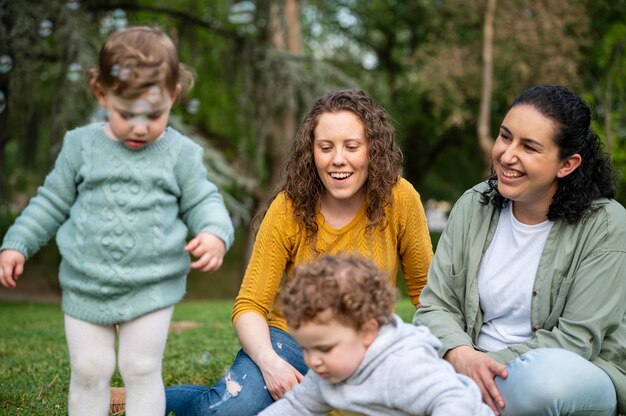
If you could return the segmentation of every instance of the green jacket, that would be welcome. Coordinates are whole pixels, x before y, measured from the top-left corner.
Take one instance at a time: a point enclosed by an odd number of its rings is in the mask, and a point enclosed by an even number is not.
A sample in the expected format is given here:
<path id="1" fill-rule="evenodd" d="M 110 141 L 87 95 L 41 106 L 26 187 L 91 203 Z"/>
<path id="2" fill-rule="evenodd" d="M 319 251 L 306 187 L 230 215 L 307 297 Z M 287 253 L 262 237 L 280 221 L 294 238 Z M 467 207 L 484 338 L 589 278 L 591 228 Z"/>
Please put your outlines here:
<path id="1" fill-rule="evenodd" d="M 626 209 L 614 200 L 602 199 L 595 202 L 598 209 L 584 219 L 573 225 L 561 220 L 555 222 L 545 244 L 536 274 L 531 301 L 531 324 L 533 335 L 528 341 L 502 350 L 488 353 L 495 360 L 505 363 L 535 348 L 547 347 L 568 349 L 589 360 L 602 369 L 611 377 L 617 391 L 619 412 L 626 413 Z M 413 324 L 426 325 L 443 342 L 442 356 L 450 349 L 462 345 L 468 345 L 477 349 L 476 342 L 482 322 L 477 282 L 477 271 L 482 257 L 495 233 L 500 211 L 490 204 L 485 206 L 480 203 L 480 192 L 486 188 L 484 182 L 467 191 L 456 203 L 449 217 L 449 224 L 440 239 L 429 271 L 427 284 L 420 297 L 421 306 L 415 313 Z"/>

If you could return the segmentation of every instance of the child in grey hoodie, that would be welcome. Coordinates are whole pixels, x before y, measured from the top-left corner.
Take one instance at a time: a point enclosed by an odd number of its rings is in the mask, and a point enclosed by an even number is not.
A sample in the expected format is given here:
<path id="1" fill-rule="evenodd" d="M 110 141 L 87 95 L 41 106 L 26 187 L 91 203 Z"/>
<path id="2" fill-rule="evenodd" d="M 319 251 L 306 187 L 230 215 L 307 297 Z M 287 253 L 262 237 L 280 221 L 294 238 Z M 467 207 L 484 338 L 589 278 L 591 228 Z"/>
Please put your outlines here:
<path id="1" fill-rule="evenodd" d="M 295 269 L 292 281 L 280 292 L 279 301 L 291 333 L 303 349 L 304 359 L 310 370 L 299 385 L 259 414 L 263 416 L 282 415 L 325 415 L 333 409 L 353 414 L 376 415 L 464 415 L 489 416 L 494 414 L 483 402 L 478 388 L 471 379 L 454 371 L 453 367 L 438 355 L 441 344 L 426 327 L 418 327 L 405 323 L 392 312 L 397 295 L 397 291 L 388 284 L 388 278 L 370 261 L 357 254 L 325 255 L 308 265 L 300 265 Z"/>

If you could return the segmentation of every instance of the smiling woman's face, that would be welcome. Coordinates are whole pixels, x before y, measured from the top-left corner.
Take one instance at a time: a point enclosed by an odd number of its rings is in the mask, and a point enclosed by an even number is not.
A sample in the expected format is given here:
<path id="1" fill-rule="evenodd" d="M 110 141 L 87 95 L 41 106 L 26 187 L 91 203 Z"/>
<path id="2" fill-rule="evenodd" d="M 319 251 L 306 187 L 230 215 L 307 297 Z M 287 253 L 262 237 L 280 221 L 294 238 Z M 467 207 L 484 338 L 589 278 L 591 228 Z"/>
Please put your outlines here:
<path id="1" fill-rule="evenodd" d="M 554 121 L 546 117 L 532 106 L 521 104 L 510 109 L 503 121 L 499 133 L 492 150 L 492 162 L 498 178 L 498 190 L 503 197 L 507 198 L 513 202 L 514 213 L 525 213 L 534 217 L 541 216 L 544 220 L 558 187 L 557 179 L 565 176 L 573 171 L 568 160 L 564 161 L 560 160 L 559 149 L 554 139 L 557 127 Z M 523 222 L 523 217 L 517 219 Z"/>
<path id="2" fill-rule="evenodd" d="M 363 187 L 367 179 L 369 162 L 368 157 L 368 144 L 364 126 L 359 116 L 350 111 L 342 111 L 335 113 L 324 113 L 320 116 L 314 132 L 314 160 L 318 174 L 326 190 L 325 197 L 346 203 L 358 201 L 359 205 L 363 197 Z"/>

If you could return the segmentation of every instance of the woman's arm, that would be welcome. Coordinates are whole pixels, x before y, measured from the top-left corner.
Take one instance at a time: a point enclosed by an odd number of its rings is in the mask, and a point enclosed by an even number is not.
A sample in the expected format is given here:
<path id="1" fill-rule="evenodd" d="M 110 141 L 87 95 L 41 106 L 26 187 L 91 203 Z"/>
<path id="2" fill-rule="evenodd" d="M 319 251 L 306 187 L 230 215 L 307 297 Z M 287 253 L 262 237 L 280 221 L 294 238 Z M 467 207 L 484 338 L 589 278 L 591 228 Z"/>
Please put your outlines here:
<path id="1" fill-rule="evenodd" d="M 279 194 L 269 208 L 263 220 L 256 236 L 251 256 L 249 260 L 231 316 L 232 323 L 238 320 L 239 316 L 248 312 L 254 312 L 265 319 L 272 308 L 288 263 L 292 257 L 293 245 L 289 237 L 298 231 L 293 226 L 293 214 L 284 195 Z"/>
<path id="2" fill-rule="evenodd" d="M 398 189 L 394 190 L 395 198 L 394 203 L 398 205 L 394 211 L 399 222 L 397 226 L 399 231 L 397 248 L 408 293 L 414 306 L 418 304 L 419 296 L 426 284 L 428 271 L 433 255 L 433 250 L 424 209 L 418 193 L 409 182 L 402 179 L 396 186 Z"/>
<path id="3" fill-rule="evenodd" d="M 269 328 L 265 318 L 254 312 L 248 312 L 239 316 L 234 325 L 235 330 L 243 349 L 257 365 L 261 371 L 268 390 L 274 400 L 280 399 L 297 384 L 302 380 L 303 375 L 287 362 L 280 357 L 274 350 L 270 340 Z"/>
<path id="4" fill-rule="evenodd" d="M 471 209 L 471 200 L 465 196 L 455 205 L 449 216 L 448 225 L 440 237 L 429 271 L 427 284 L 420 296 L 420 306 L 414 315 L 413 321 L 414 325 L 425 325 L 443 343 L 442 356 L 450 349 L 462 345 L 473 346 L 472 339 L 465 331 L 466 324 L 465 309 L 466 295 L 467 261 L 465 253 L 465 239 L 463 235 L 466 231 L 463 216 L 464 210 Z"/>
<path id="5" fill-rule="evenodd" d="M 268 390 L 275 400 L 280 398 L 302 379 L 302 375 L 276 353 L 271 343 L 267 318 L 272 307 L 287 265 L 290 259 L 292 248 L 288 237 L 296 231 L 292 228 L 293 214 L 284 195 L 279 195 L 270 206 L 263 220 L 255 240 L 252 255 L 248 264 L 232 313 L 232 321 L 243 349 L 257 365 L 261 371 Z"/>

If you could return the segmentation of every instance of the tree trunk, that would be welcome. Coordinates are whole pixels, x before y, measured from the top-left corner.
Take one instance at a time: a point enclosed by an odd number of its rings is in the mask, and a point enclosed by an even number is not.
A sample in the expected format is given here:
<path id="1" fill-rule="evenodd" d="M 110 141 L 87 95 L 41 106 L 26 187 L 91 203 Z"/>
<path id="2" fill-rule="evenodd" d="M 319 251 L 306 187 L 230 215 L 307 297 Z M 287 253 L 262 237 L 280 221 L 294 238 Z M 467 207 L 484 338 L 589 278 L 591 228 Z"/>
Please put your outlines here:
<path id="1" fill-rule="evenodd" d="M 482 50 L 483 54 L 482 58 L 483 62 L 481 96 L 479 117 L 477 127 L 478 141 L 481 152 L 483 156 L 484 166 L 484 177 L 488 176 L 491 168 L 491 151 L 494 141 L 490 131 L 490 115 L 493 85 L 493 57 L 494 17 L 497 0 L 487 0 L 483 32 L 483 46 Z"/>
<path id="2" fill-rule="evenodd" d="M 274 194 L 280 181 L 283 162 L 288 149 L 297 129 L 297 115 L 296 100 L 285 100 L 288 104 L 269 121 L 268 136 L 266 141 L 268 166 L 268 191 L 258 203 L 256 212 L 259 208 L 263 209 L 267 206 L 270 197 Z M 272 47 L 297 55 L 302 55 L 303 45 L 299 12 L 299 0 L 294 0 L 270 1 L 268 28 L 268 37 Z M 246 252 L 247 260 L 250 257 L 254 241 L 254 233 L 250 230 Z"/>
<path id="3" fill-rule="evenodd" d="M 298 0 L 272 1 L 270 8 L 270 34 L 271 46 L 295 55 L 301 55 L 303 48 Z M 281 170 L 285 155 L 285 150 L 289 148 L 289 144 L 295 135 L 297 127 L 296 123 L 297 111 L 294 100 L 287 100 L 288 104 L 270 121 L 269 136 L 269 158 L 271 162 L 269 176 L 269 187 L 270 193 L 274 191 L 279 182 Z"/>

